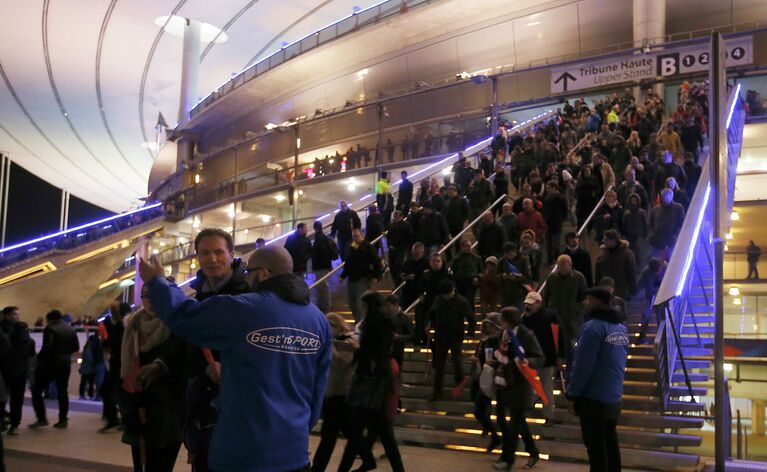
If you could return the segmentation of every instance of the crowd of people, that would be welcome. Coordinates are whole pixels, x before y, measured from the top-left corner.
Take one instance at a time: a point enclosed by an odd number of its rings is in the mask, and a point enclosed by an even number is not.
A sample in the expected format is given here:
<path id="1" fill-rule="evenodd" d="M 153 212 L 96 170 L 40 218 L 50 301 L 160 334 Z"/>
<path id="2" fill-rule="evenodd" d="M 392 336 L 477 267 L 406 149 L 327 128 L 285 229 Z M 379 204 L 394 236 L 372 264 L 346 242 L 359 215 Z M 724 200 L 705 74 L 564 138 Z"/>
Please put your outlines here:
<path id="1" fill-rule="evenodd" d="M 700 94 L 690 95 L 663 128 L 663 102 L 653 94 L 640 106 L 628 92 L 588 105 L 583 99 L 564 103 L 557 117 L 538 125 L 525 136 L 501 126 L 488 149 L 476 157 L 460 156 L 449 174 L 412 183 L 403 170 L 396 195 L 385 171 L 376 186 L 376 199 L 363 217 L 342 201 L 327 235 L 321 222 L 298 225 L 282 246 L 262 241 L 247 262 L 235 257 L 232 235 L 219 229 L 200 230 L 193 244 L 201 270 L 191 284 L 196 296 L 189 298 L 167 278 L 159 262 L 141 260 L 141 309 L 129 316 L 130 307 L 117 304 L 83 348 L 81 396 L 104 400 L 105 431 L 120 426 L 123 442 L 130 445 L 136 470 L 172 471 L 183 442 L 194 470 L 325 471 L 340 433 L 348 439 L 338 470 L 347 472 L 360 457 L 359 472 L 376 468 L 372 445 L 380 438 L 393 471 L 405 470 L 392 426 L 399 407 L 399 373 L 405 362 L 405 347 L 429 348 L 433 385 L 431 403 L 445 399 L 445 365 L 450 357 L 456 397 L 469 386 L 474 415 L 489 438 L 488 452 L 503 446 L 496 470 L 511 470 L 520 435 L 529 456 L 524 468 L 534 468 L 540 456 L 525 419 L 538 398 L 546 425 L 555 424 L 554 386 L 560 381 L 580 423 L 592 470 L 621 470 L 616 430 L 628 348 L 626 301 L 641 293 L 648 299 L 658 287 L 700 173 L 698 159 L 706 127 Z M 72 354 L 81 350 L 73 329 L 56 309 L 49 313 L 31 387 L 38 428 L 48 425 L 42 398 L 47 385 L 56 384 L 59 406 L 58 428 L 67 428 L 67 388 Z M 13 360 L 34 356 L 27 330 L 14 307 L 7 307 L 0 323 L 0 363 L 11 406 L 9 435 L 19 432 L 20 405 L 29 371 Z M 354 326 L 333 310 L 330 275 L 339 262 Z M 463 372 L 463 339 L 480 336 L 470 372 Z M 310 460 L 307 435 L 322 417 L 321 443 Z M 376 290 L 382 277 L 392 277 L 393 293 Z M 304 277 L 312 271 L 317 281 L 310 290 Z M 497 420 L 490 419 L 493 398 Z"/>

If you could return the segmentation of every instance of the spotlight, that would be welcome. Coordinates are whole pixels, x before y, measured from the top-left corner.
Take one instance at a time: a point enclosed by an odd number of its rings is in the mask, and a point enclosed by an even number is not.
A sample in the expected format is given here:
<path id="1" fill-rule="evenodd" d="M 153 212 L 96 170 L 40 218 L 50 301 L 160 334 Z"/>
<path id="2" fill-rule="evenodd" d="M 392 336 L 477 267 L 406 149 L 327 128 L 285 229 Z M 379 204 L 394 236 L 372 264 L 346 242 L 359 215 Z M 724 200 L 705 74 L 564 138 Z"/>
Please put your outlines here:
<path id="1" fill-rule="evenodd" d="M 735 297 L 739 295 L 740 295 L 740 291 L 738 287 L 734 287 L 733 285 L 728 291 L 729 295 Z"/>

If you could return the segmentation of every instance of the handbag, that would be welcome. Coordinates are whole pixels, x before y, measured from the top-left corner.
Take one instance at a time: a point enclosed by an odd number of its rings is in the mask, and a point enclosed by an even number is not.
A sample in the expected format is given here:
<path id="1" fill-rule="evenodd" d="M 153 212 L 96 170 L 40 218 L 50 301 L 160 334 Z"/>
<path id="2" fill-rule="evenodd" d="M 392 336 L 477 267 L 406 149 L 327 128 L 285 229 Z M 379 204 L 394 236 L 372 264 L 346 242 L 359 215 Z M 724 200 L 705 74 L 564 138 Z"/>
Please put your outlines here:
<path id="1" fill-rule="evenodd" d="M 483 367 L 479 377 L 479 386 L 482 393 L 488 398 L 492 398 L 495 393 L 496 388 L 495 377 L 495 369 L 489 365 L 485 364 Z"/>
<path id="2" fill-rule="evenodd" d="M 378 410 L 382 408 L 387 393 L 389 380 L 388 378 L 368 375 L 355 375 L 352 380 L 349 392 L 347 396 L 347 404 L 351 407 Z"/>

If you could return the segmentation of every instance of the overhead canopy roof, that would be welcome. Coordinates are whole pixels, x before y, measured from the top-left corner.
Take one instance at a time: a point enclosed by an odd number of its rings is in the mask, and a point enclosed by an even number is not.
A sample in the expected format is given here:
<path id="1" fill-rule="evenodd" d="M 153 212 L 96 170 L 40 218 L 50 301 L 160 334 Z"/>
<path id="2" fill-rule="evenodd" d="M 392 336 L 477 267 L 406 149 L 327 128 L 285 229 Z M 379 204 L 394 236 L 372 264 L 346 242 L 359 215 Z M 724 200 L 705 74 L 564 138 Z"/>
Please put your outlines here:
<path id="1" fill-rule="evenodd" d="M 114 211 L 122 211 L 137 203 L 146 193 L 148 175 L 153 162 L 154 128 L 160 110 L 171 127 L 175 123 L 178 104 L 182 39 L 158 25 L 156 19 L 173 14 L 196 19 L 225 30 L 226 42 L 212 42 L 216 34 L 203 35 L 200 80 L 201 97 L 247 65 L 278 50 L 282 46 L 351 14 L 355 7 L 362 8 L 375 4 L 377 0 L 125 0 L 98 1 L 88 0 L 43 0 L 23 1 L 13 0 L 0 20 L 0 150 L 31 172 L 79 197 Z"/>

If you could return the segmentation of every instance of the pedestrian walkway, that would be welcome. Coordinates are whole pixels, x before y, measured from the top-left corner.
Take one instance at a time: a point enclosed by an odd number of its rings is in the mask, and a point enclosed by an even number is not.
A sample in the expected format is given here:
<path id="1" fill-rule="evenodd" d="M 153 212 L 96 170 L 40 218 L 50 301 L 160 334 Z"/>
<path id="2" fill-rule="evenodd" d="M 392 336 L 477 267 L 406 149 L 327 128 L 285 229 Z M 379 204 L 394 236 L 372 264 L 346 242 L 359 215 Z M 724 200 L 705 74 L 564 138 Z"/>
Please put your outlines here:
<path id="1" fill-rule="evenodd" d="M 53 470 L 67 472 L 96 470 L 106 472 L 128 472 L 133 470 L 129 447 L 120 442 L 121 434 L 118 430 L 100 434 L 98 430 L 103 424 L 99 414 L 83 410 L 77 402 L 73 402 L 68 429 L 60 430 L 50 427 L 32 430 L 25 426 L 35 417 L 29 405 L 24 407 L 25 422 L 19 430 L 19 435 L 4 437 L 9 472 L 32 470 L 41 471 Z M 401 446 L 401 451 L 406 470 L 422 472 L 475 471 L 493 471 L 492 464 L 499 456 L 469 452 L 452 451 L 409 446 Z M 542 460 L 534 470 L 540 471 L 575 472 L 588 471 L 588 465 Z M 336 471 L 345 444 L 345 440 L 339 440 L 327 471 Z M 191 466 L 186 464 L 185 451 L 183 447 L 174 469 L 179 472 L 191 471 Z M 319 442 L 319 436 L 310 436 L 310 449 L 314 452 Z M 381 459 L 377 470 L 386 471 L 390 469 L 386 460 Z M 379 444 L 375 451 L 376 457 L 384 452 Z M 54 418 L 55 412 L 49 405 L 48 415 Z M 517 467 L 521 469 L 525 461 L 520 459 Z"/>

